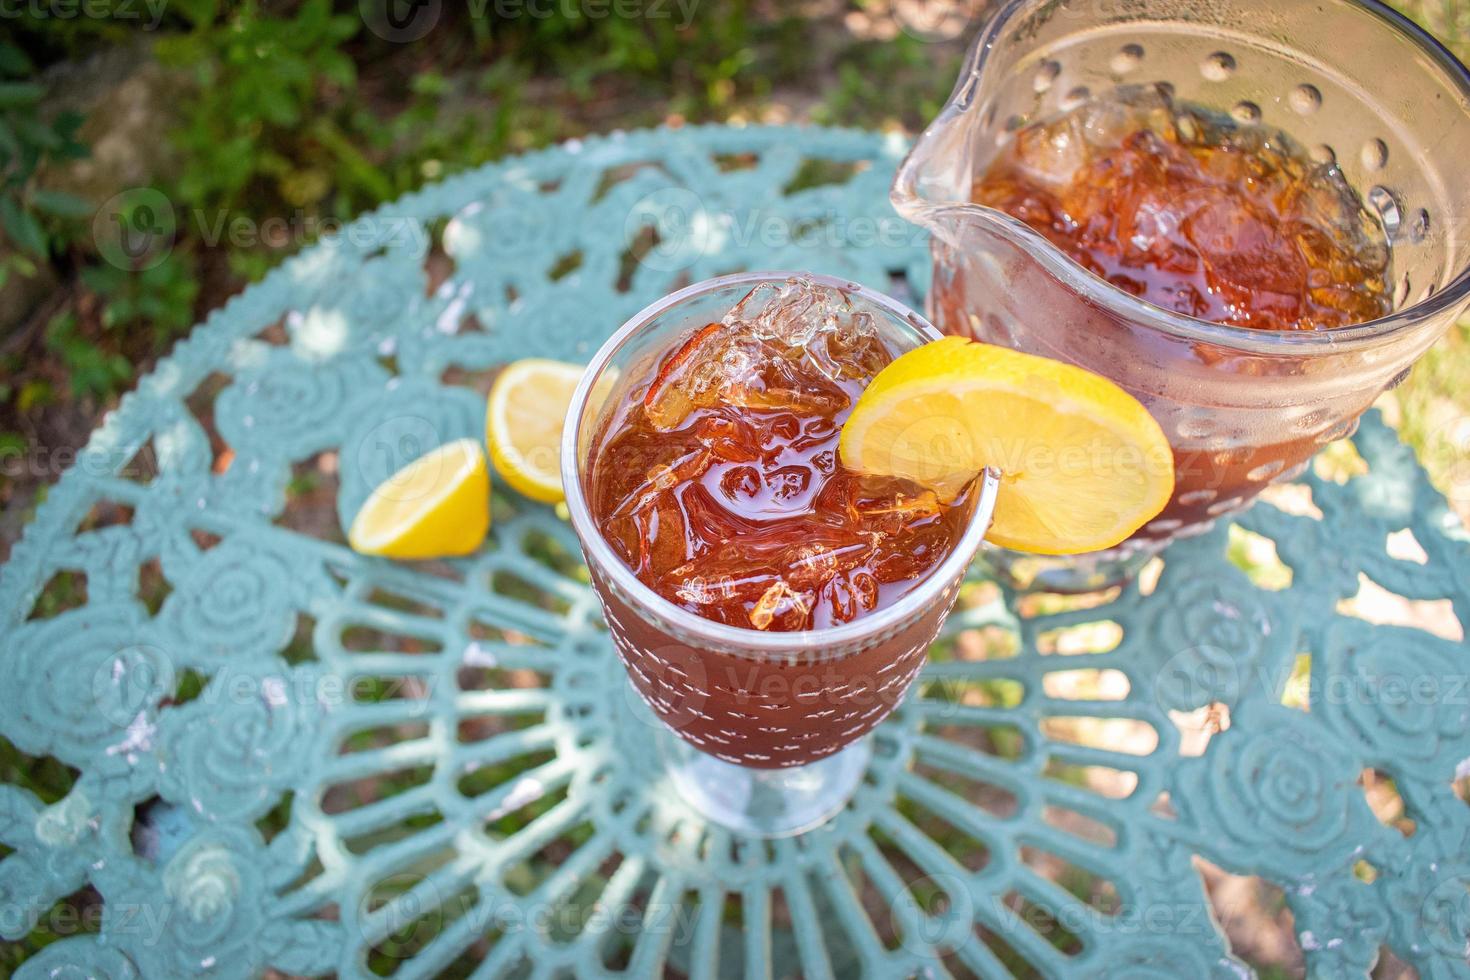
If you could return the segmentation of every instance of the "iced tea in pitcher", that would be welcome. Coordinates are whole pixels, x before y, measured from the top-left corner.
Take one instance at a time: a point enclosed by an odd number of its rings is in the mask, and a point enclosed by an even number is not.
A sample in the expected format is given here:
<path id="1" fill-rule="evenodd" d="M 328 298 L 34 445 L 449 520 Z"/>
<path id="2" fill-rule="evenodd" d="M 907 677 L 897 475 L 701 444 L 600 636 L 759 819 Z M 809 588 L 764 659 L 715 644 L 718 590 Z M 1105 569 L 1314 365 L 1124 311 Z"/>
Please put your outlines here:
<path id="1" fill-rule="evenodd" d="M 1167 508 L 1123 545 L 1055 561 L 1019 550 L 993 553 L 991 562 L 1016 585 L 1075 592 L 1125 581 L 1171 539 L 1208 530 L 1214 520 L 1246 507 L 1267 484 L 1296 472 L 1322 446 L 1352 433 L 1359 417 L 1470 304 L 1470 249 L 1462 232 L 1470 191 L 1459 175 L 1470 152 L 1470 73 L 1420 28 L 1384 6 L 1344 0 L 1299 5 L 1253 0 L 1224 5 L 1203 0 L 1075 5 L 1041 0 L 1003 0 L 981 26 L 951 97 L 900 168 L 890 196 L 898 212 L 931 232 L 930 314 L 940 330 L 1071 363 L 1110 378 L 1147 406 L 1175 451 L 1176 487 Z"/>
<path id="2" fill-rule="evenodd" d="M 1164 86 L 1121 87 L 1057 117 L 1020 128 L 973 184 L 973 200 L 1022 220 L 1083 267 L 1122 290 L 1166 310 L 1209 321 L 1263 331 L 1325 331 L 1379 318 L 1392 310 L 1391 251 L 1380 223 L 1330 160 L 1314 160 L 1286 134 L 1174 101 Z M 1264 480 L 1308 459 L 1319 447 L 1317 439 L 1282 428 L 1228 447 L 1175 444 L 1176 491 L 1168 507 L 1140 537 L 1166 537 L 1180 526 L 1208 520 L 1252 494 Z M 1249 367 L 1232 365 L 1227 354 L 1200 347 L 1199 355 L 1251 384 Z M 963 303 L 940 284 L 934 298 L 940 308 Z M 963 323 L 962 309 L 951 309 L 942 320 Z M 982 320 L 979 339 L 1005 341 L 988 335 Z"/>
<path id="3" fill-rule="evenodd" d="M 1315 161 L 1287 135 L 1175 102 L 1165 88 L 1126 86 L 1053 119 L 1021 128 L 975 182 L 973 200 L 1023 220 L 1084 267 L 1123 290 L 1163 308 L 1205 320 L 1264 330 L 1320 330 L 1372 320 L 1391 311 L 1390 252 L 1381 224 L 1330 160 Z"/>

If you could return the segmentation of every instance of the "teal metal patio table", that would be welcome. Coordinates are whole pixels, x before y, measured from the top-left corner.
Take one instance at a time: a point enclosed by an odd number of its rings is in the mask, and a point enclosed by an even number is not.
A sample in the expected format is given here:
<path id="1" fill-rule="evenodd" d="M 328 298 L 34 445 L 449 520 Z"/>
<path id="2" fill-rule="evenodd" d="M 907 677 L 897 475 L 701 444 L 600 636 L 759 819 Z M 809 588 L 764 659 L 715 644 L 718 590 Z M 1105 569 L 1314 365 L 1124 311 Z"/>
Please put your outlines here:
<path id="1" fill-rule="evenodd" d="M 0 732 L 24 754 L 68 766 L 75 783 L 54 803 L 0 784 L 0 935 L 20 938 L 59 901 L 89 886 L 102 900 L 99 928 L 56 941 L 22 966 L 20 977 L 475 976 L 905 977 L 932 976 L 1240 977 L 1251 972 L 1229 949 L 1194 858 L 1280 887 L 1311 977 L 1364 977 L 1385 947 L 1429 978 L 1470 977 L 1470 807 L 1454 787 L 1470 773 L 1470 542 L 1406 448 L 1376 416 L 1367 417 L 1336 470 L 1311 471 L 1235 520 L 1173 546 L 1139 583 L 1081 604 L 1005 595 L 976 575 L 912 696 L 877 732 L 871 769 L 850 806 L 828 825 L 796 839 L 752 842 L 699 822 L 661 778 L 649 750 L 652 721 L 626 686 L 565 520 L 497 485 L 490 542 L 471 559 L 404 565 L 351 553 L 340 533 L 375 483 L 437 443 L 483 433 L 484 381 L 498 364 L 530 355 L 582 360 L 631 313 L 683 283 L 745 268 L 808 269 L 919 297 L 927 284 L 926 243 L 887 206 L 887 183 L 906 146 L 898 137 L 821 128 L 689 128 L 610 135 L 500 162 L 404 197 L 294 258 L 211 316 L 123 401 L 46 499 L 0 574 Z M 1403 816 L 1381 822 L 1364 785 L 1395 787 Z M 1228 554 L 1245 546 L 1277 556 L 1267 573 L 1242 571 Z M 1414 613 L 1395 623 L 1370 611 L 1385 592 Z M 86 587 L 55 602 L 57 577 Z"/>

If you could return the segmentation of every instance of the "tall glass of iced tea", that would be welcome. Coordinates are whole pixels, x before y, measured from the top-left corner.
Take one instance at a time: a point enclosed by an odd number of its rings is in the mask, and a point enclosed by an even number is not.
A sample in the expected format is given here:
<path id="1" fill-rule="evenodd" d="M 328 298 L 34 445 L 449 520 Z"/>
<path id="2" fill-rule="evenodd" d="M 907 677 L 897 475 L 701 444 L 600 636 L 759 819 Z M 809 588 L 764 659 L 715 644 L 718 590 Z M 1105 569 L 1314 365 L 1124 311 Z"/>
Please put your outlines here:
<path id="1" fill-rule="evenodd" d="M 1379 2 L 1284 3 L 1273 0 L 1147 0 L 1124 4 L 1009 0 L 983 25 L 949 102 L 900 169 L 891 196 L 900 213 L 931 230 L 934 265 L 929 314 L 942 330 L 1073 363 L 1110 378 L 1139 399 L 1160 423 L 1174 452 L 1175 490 L 1166 509 L 1122 546 L 1075 559 L 995 554 L 1016 582 L 1067 591 L 1103 586 L 1126 578 L 1171 539 L 1207 530 L 1216 518 L 1243 509 L 1271 481 L 1293 476 L 1322 445 L 1353 433 L 1359 417 L 1470 304 L 1470 183 L 1462 174 L 1470 152 L 1470 74 L 1420 29 Z"/>
<path id="2" fill-rule="evenodd" d="M 611 633 L 632 685 L 660 721 L 661 751 L 672 781 L 691 804 L 709 818 L 745 833 L 777 837 L 810 829 L 841 808 L 858 784 L 870 753 L 864 736 L 898 704 L 916 675 L 990 523 L 998 480 L 988 471 L 949 500 L 905 480 L 863 476 L 845 469 L 837 451 L 840 427 L 869 380 L 894 357 L 940 336 L 926 321 L 889 298 L 840 279 L 750 272 L 689 286 L 643 310 L 609 339 L 590 364 L 573 400 L 564 435 L 562 464 L 568 507 Z"/>

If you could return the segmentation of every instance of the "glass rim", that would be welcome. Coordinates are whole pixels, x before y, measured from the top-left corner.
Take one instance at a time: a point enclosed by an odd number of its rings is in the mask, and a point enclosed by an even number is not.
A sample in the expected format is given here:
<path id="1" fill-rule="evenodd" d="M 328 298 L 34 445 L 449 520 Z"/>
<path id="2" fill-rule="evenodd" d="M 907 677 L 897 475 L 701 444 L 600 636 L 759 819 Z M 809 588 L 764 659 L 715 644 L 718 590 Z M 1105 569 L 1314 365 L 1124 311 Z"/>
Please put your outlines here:
<path id="1" fill-rule="evenodd" d="M 770 632 L 713 622 L 681 607 L 644 584 L 610 546 L 594 523 L 579 477 L 578 438 L 593 385 L 626 342 L 657 316 L 692 298 L 724 288 L 806 278 L 818 284 L 858 296 L 913 326 L 930 342 L 943 336 L 928 320 L 891 297 L 847 279 L 800 271 L 749 271 L 702 280 L 663 297 L 636 313 L 606 340 L 590 360 L 574 392 L 562 433 L 560 469 L 570 520 L 589 564 L 640 607 L 679 631 L 721 647 L 742 647 L 752 653 L 782 656 L 862 642 L 904 624 L 916 616 L 971 564 L 990 526 L 999 487 L 999 475 L 991 468 L 980 474 L 973 515 L 952 551 L 915 587 L 892 604 L 855 621 L 821 629 L 781 632 Z"/>
<path id="2" fill-rule="evenodd" d="M 966 110 L 990 50 L 1012 18 L 1039 0 L 1009 0 L 990 17 L 971 43 L 959 79 L 938 116 L 922 132 L 895 175 L 889 194 L 896 208 L 907 217 L 966 214 L 995 227 L 1039 261 L 1047 271 L 1075 292 L 1137 325 L 1186 340 L 1204 342 L 1247 353 L 1296 357 L 1359 350 L 1396 340 L 1400 334 L 1458 309 L 1470 299 L 1470 262 L 1434 294 L 1383 316 L 1353 325 L 1319 330 L 1268 330 L 1224 324 L 1164 309 L 1125 291 L 1082 266 L 1034 229 L 1003 211 L 971 202 L 931 203 L 922 198 L 915 189 L 918 167 L 913 156 L 928 137 L 954 122 Z M 1378 0 L 1338 0 L 1373 15 L 1418 47 L 1459 89 L 1465 104 L 1470 105 L 1470 69 L 1432 35 L 1402 14 Z"/>

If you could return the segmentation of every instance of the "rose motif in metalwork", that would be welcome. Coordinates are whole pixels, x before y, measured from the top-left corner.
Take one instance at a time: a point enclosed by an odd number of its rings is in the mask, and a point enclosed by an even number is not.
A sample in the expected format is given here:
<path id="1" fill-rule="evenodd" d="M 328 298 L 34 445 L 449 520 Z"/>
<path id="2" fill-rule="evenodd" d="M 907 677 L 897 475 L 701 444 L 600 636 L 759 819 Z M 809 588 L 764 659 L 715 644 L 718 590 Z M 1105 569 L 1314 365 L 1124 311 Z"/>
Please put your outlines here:
<path id="1" fill-rule="evenodd" d="M 291 585 L 297 574 L 282 557 L 241 542 L 225 541 L 203 554 L 163 604 L 161 619 L 182 643 L 178 658 L 207 667 L 272 654 L 285 647 L 295 627 L 295 612 L 290 595 Z"/>
<path id="2" fill-rule="evenodd" d="M 0 939 L 15 941 L 25 938 L 35 927 L 37 922 L 56 901 L 80 885 L 84 879 L 83 869 L 76 857 L 78 849 L 47 848 L 12 854 L 0 861 Z"/>
<path id="3" fill-rule="evenodd" d="M 256 818 L 272 807 L 279 791 L 297 777 L 314 744 L 313 718 L 316 712 L 316 672 L 228 671 L 216 676 L 197 701 L 165 714 L 159 723 L 159 756 L 162 766 L 161 791 L 165 798 L 219 815 Z"/>
<path id="4" fill-rule="evenodd" d="M 453 390 L 416 380 L 399 383 L 368 402 L 359 404 L 341 446 L 339 457 L 340 486 L 337 510 L 343 527 L 347 527 L 370 492 L 408 463 L 440 445 L 461 438 L 483 436 L 485 404 L 482 397 L 465 389 Z"/>
<path id="5" fill-rule="evenodd" d="M 1457 649 L 1444 641 L 1403 630 L 1369 629 L 1342 622 L 1328 635 L 1327 652 L 1330 669 L 1324 691 L 1313 693 L 1314 708 L 1337 729 L 1363 745 L 1369 752 L 1400 767 L 1411 767 L 1430 779 L 1449 778 L 1458 763 L 1470 754 L 1470 687 L 1464 666 L 1456 662 Z"/>
<path id="6" fill-rule="evenodd" d="M 90 606 L 22 627 L 14 633 L 9 680 L 0 696 L 7 709 L 0 713 L 0 729 L 26 751 L 52 754 L 78 765 L 95 753 L 146 752 L 150 719 L 159 701 L 173 690 L 173 665 L 161 646 L 155 642 L 140 608 L 131 603 Z"/>
<path id="7" fill-rule="evenodd" d="M 1348 852 L 1355 837 L 1351 805 L 1365 806 L 1355 784 L 1359 767 L 1336 744 L 1332 734 L 1303 713 L 1284 708 L 1267 708 L 1246 724 L 1238 724 L 1212 739 L 1204 757 L 1179 779 L 1187 785 L 1188 808 L 1209 831 L 1219 830 L 1221 843 L 1269 856 L 1268 860 L 1299 859 L 1306 869 L 1322 871 Z"/>
<path id="8" fill-rule="evenodd" d="M 162 869 L 155 901 L 160 903 L 156 936 L 140 936 L 127 946 L 145 977 L 208 975 L 227 978 L 254 976 L 264 964 L 265 955 L 257 943 L 259 931 L 266 925 L 265 904 L 267 889 L 264 864 L 251 856 L 259 854 L 259 839 L 244 827 L 220 826 L 205 830 L 185 842 Z"/>
<path id="9" fill-rule="evenodd" d="M 529 255 L 554 256 L 568 248 L 574 239 L 576 222 L 551 220 L 533 180 L 527 173 L 501 182 L 482 198 L 467 205 L 452 217 L 444 233 L 445 250 L 458 262 L 473 261 L 488 262 L 507 270 L 523 265 Z"/>
<path id="10" fill-rule="evenodd" d="M 1241 578 L 1218 575 L 1209 577 L 1192 576 L 1159 593 L 1155 601 L 1167 603 L 1167 612 L 1160 615 L 1155 626 L 1155 637 L 1165 650 L 1176 651 L 1199 646 L 1208 646 L 1229 652 L 1242 661 L 1252 659 L 1262 651 L 1272 631 L 1271 619 L 1261 600 L 1259 592 Z"/>
<path id="11" fill-rule="evenodd" d="M 344 291 L 337 291 L 332 300 L 322 300 L 319 309 L 329 311 L 340 310 L 345 314 L 353 343 L 370 342 L 401 329 L 405 321 L 422 307 L 427 284 L 419 258 L 414 257 L 402 258 L 391 256 L 367 261 L 353 277 L 352 286 Z M 420 236 L 427 242 L 427 234 L 418 224 L 404 225 L 404 234 Z"/>
<path id="12" fill-rule="evenodd" d="M 1167 661 L 1156 677 L 1153 684 L 1155 700 L 1164 710 L 1191 711 L 1213 702 L 1233 704 L 1240 694 L 1244 679 L 1235 656 L 1217 647 L 1202 645 L 1182 650 Z"/>
<path id="13" fill-rule="evenodd" d="M 579 294 L 577 290 L 569 288 L 540 294 L 526 300 L 504 313 L 498 323 L 501 333 L 513 341 L 519 356 L 535 356 L 556 357 L 579 362 L 588 359 L 596 349 L 586 338 L 580 324 L 606 315 L 606 301 Z"/>
<path id="14" fill-rule="evenodd" d="M 1423 910 L 1424 927 L 1437 949 L 1448 955 L 1465 956 L 1470 948 L 1470 870 L 1462 870 L 1460 874 L 1440 881 L 1426 899 Z"/>
<path id="15" fill-rule="evenodd" d="M 1188 577 L 1151 600 L 1166 605 L 1155 621 L 1150 641 L 1165 661 L 1154 682 L 1155 699 L 1166 710 L 1190 711 L 1214 701 L 1233 704 L 1248 684 L 1272 634 L 1272 621 L 1257 592 L 1242 580 L 1223 576 Z"/>
<path id="16" fill-rule="evenodd" d="M 215 419 L 221 435 L 229 444 L 294 459 L 325 449 L 337 442 L 350 415 L 349 404 L 364 392 L 383 387 L 388 374 L 366 357 L 342 358 L 326 363 L 313 363 L 279 350 L 273 350 L 262 365 L 239 375 L 233 384 L 221 392 L 216 403 Z"/>

